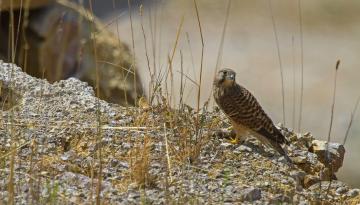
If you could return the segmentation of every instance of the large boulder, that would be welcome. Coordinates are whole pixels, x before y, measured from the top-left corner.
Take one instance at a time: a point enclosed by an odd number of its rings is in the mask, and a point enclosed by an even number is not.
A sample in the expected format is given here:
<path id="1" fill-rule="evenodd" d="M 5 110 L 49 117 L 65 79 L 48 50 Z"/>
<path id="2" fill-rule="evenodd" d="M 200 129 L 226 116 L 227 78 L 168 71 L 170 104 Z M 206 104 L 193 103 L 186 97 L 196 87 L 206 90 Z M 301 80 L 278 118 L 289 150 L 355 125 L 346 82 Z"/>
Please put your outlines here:
<path id="1" fill-rule="evenodd" d="M 98 78 L 99 97 L 110 102 L 125 105 L 134 105 L 138 98 L 144 94 L 140 80 L 133 57 L 127 45 L 118 37 L 106 29 L 106 26 L 88 11 L 81 6 L 70 1 L 58 1 L 51 3 L 47 1 L 38 1 L 32 0 L 31 3 L 40 2 L 49 3 L 45 7 L 34 9 L 30 9 L 26 18 L 21 20 L 19 25 L 15 22 L 14 29 L 19 28 L 18 35 L 17 45 L 15 56 L 15 62 L 22 67 L 24 71 L 35 77 L 44 78 L 51 82 L 54 82 L 71 77 L 75 77 L 83 81 L 88 82 L 91 86 L 96 87 Z M 8 47 L 9 37 L 9 26 L 10 16 L 9 12 L 2 11 L 0 21 L 0 56 L 4 57 L 0 60 L 5 60 L 9 61 L 11 58 Z M 24 12 L 14 11 L 15 19 L 19 19 L 21 14 L 24 18 Z M 5 5 L 9 1 L 0 1 Z"/>
<path id="2" fill-rule="evenodd" d="M 343 145 L 338 143 L 331 143 L 333 142 L 327 143 L 326 141 L 314 140 L 313 139 L 310 149 L 310 151 L 316 154 L 321 162 L 327 167 L 329 167 L 333 172 L 337 172 L 340 167 L 342 167 L 345 153 L 345 149 Z"/>

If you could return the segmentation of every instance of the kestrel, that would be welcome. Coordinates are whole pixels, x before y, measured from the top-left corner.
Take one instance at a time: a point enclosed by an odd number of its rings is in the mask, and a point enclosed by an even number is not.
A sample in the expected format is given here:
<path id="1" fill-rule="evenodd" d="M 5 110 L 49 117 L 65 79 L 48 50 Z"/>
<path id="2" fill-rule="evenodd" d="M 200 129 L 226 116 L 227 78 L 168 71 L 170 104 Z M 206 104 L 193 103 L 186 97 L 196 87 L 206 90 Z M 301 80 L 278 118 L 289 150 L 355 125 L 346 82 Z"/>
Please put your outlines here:
<path id="1" fill-rule="evenodd" d="M 254 96 L 245 88 L 235 82 L 236 73 L 230 69 L 223 69 L 218 72 L 214 81 L 214 97 L 217 104 L 230 120 L 236 134 L 236 138 L 243 142 L 245 138 L 250 135 L 255 137 L 265 144 L 269 145 L 283 156 L 289 163 L 291 161 L 281 145 L 289 143 L 282 133 L 277 129 L 272 121 L 264 111 Z"/>

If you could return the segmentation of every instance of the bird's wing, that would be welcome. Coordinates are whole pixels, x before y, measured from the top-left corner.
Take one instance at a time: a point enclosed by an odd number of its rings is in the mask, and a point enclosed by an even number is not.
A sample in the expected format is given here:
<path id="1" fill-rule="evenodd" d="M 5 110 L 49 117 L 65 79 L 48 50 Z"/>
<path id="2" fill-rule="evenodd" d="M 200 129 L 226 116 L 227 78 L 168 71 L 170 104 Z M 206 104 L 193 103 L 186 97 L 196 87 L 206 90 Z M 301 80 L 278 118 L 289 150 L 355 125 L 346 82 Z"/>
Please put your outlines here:
<path id="1" fill-rule="evenodd" d="M 257 132 L 262 135 L 275 142 L 282 144 L 289 144 L 289 142 L 279 130 L 274 126 L 273 125 L 272 132 L 268 129 L 264 128 L 262 128 L 259 130 Z"/>
<path id="2" fill-rule="evenodd" d="M 234 122 L 239 123 L 245 126 L 262 135 L 268 139 L 275 142 L 281 143 L 287 143 L 287 140 L 275 126 L 272 121 L 265 112 L 260 105 L 256 99 L 249 91 L 244 88 L 239 86 L 238 89 L 242 89 L 233 94 L 233 104 L 227 112 L 224 110 L 227 114 Z"/>

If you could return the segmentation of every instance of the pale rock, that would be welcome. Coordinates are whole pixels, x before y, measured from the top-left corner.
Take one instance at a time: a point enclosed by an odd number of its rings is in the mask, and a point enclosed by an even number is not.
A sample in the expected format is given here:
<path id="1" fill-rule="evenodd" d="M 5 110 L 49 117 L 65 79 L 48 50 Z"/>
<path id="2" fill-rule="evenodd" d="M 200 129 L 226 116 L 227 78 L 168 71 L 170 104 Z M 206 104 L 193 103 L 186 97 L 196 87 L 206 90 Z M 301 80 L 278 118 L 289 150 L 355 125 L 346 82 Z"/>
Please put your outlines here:
<path id="1" fill-rule="evenodd" d="M 333 173 L 337 172 L 339 168 L 343 165 L 345 150 L 344 146 L 338 143 L 334 143 L 330 142 L 327 146 L 327 141 L 313 140 L 310 149 L 310 151 L 316 154 L 321 162 L 326 166 L 332 168 Z M 329 163 L 331 164 L 329 166 L 328 162 Z M 328 155 L 326 154 L 328 151 Z M 328 156 L 328 160 L 327 158 L 326 156 Z"/>
<path id="2" fill-rule="evenodd" d="M 250 188 L 246 188 L 242 190 L 241 189 L 240 195 L 242 200 L 247 201 L 255 201 L 260 199 L 261 197 L 261 190 L 257 188 L 253 187 L 248 187 Z"/>

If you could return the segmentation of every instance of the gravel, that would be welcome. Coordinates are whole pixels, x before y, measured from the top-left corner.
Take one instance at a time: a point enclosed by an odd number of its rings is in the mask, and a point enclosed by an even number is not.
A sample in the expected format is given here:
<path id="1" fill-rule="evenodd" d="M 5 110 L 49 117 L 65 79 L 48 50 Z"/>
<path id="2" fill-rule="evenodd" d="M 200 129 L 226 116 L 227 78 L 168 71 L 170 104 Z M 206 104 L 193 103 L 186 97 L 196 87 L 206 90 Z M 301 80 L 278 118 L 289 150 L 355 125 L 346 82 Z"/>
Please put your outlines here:
<path id="1" fill-rule="evenodd" d="M 335 173 L 330 172 L 315 153 L 308 152 L 314 138 L 310 133 L 304 134 L 295 133 L 281 126 L 281 131 L 292 141 L 288 151 L 296 166 L 292 168 L 276 153 L 251 137 L 243 144 L 231 144 L 226 138 L 226 134 L 219 135 L 219 131 L 231 126 L 225 116 L 216 109 L 209 111 L 204 110 L 199 115 L 201 129 L 197 133 L 196 126 L 197 113 L 186 105 L 181 112 L 170 108 L 163 102 L 149 108 L 123 107 L 96 99 L 93 89 L 85 83 L 73 78 L 51 84 L 44 80 L 34 78 L 22 72 L 20 68 L 0 61 L 0 82 L 2 99 L 7 99 L 2 108 L 0 130 L 1 169 L 0 174 L 0 203 L 5 204 L 9 203 L 9 178 L 13 172 L 14 196 L 15 204 L 45 204 L 55 202 L 59 204 L 81 204 L 95 202 L 99 196 L 102 203 L 107 204 L 185 204 L 189 203 L 198 204 L 272 204 L 276 203 L 307 204 L 323 201 L 333 204 L 345 203 L 349 200 L 358 200 L 359 191 L 335 179 Z M 15 156 L 9 151 L 16 147 Z M 13 160 L 15 169 L 10 169 Z M 319 182 L 320 178 L 327 181 Z M 333 179 L 330 186 L 329 179 Z"/>

